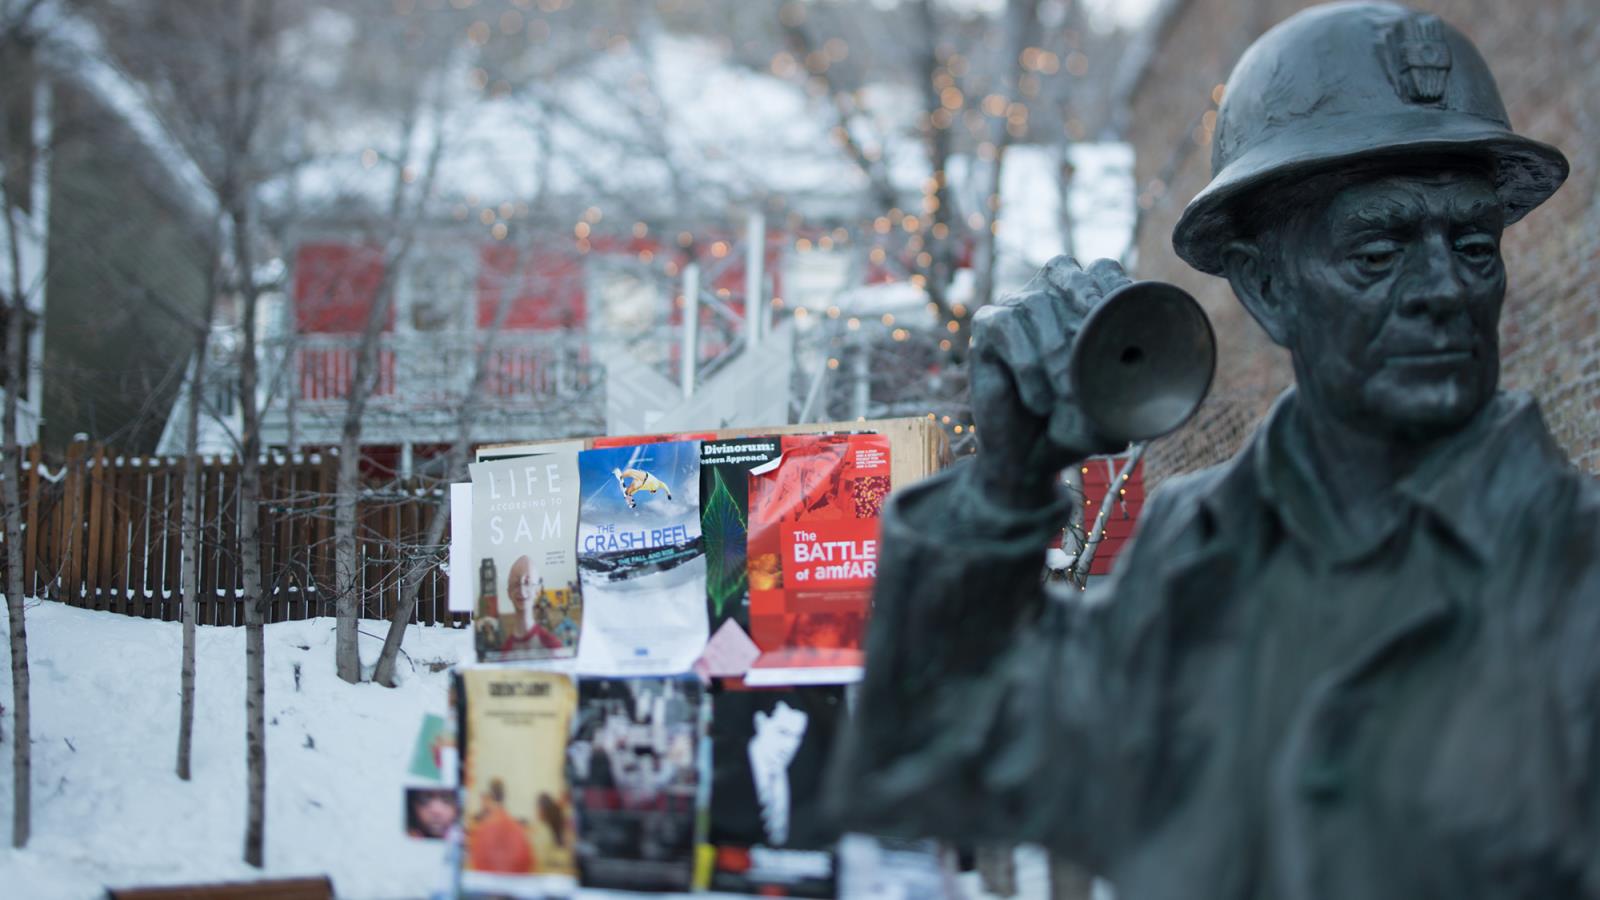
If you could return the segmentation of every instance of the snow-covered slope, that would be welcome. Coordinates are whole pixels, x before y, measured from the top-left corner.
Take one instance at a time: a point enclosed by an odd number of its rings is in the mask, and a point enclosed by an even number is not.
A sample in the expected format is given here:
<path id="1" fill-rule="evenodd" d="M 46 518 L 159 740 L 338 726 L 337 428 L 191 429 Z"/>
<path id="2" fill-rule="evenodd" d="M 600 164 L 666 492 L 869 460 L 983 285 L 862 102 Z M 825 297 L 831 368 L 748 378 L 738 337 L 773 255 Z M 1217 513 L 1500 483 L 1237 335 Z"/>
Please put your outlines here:
<path id="1" fill-rule="evenodd" d="M 262 878 L 241 861 L 244 824 L 244 628 L 201 626 L 198 631 L 196 719 L 192 782 L 174 776 L 181 639 L 179 625 L 75 609 L 51 602 L 30 602 L 27 617 L 32 678 L 34 815 L 32 840 L 24 851 L 9 849 L 12 800 L 9 658 L 0 673 L 0 704 L 7 706 L 0 765 L 0 895 L 22 898 L 86 898 L 103 896 L 104 887 Z M 329 875 L 342 898 L 421 897 L 438 882 L 443 848 L 403 836 L 402 784 L 420 717 L 446 708 L 447 672 L 431 672 L 428 663 L 466 658 L 472 651 L 468 632 L 414 626 L 406 636 L 400 689 L 345 684 L 334 675 L 333 619 L 319 619 L 266 626 L 268 738 L 267 876 Z M 380 641 L 363 637 L 363 657 L 371 663 Z M 362 622 L 362 631 L 381 637 L 386 623 Z"/>

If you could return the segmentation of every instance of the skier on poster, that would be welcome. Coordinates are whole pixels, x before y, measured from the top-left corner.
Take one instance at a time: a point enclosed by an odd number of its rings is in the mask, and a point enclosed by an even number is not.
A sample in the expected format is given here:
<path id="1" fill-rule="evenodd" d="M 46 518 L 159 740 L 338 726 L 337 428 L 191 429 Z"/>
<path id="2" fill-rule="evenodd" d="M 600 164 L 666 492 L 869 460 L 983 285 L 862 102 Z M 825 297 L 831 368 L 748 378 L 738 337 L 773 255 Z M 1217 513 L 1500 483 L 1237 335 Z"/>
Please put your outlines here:
<path id="1" fill-rule="evenodd" d="M 613 468 L 612 471 L 623 491 L 629 509 L 636 508 L 635 494 L 642 490 L 652 494 L 663 492 L 668 500 L 672 500 L 672 494 L 667 485 L 654 475 L 643 470 L 630 467 L 625 469 Z"/>

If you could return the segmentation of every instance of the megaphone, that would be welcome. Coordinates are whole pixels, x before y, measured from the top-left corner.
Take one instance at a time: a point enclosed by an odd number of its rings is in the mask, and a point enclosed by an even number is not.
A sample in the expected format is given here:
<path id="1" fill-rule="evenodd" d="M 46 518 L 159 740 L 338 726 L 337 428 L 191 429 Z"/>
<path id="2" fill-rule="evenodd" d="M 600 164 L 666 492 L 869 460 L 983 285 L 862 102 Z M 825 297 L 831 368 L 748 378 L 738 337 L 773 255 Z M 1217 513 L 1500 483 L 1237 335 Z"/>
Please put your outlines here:
<path id="1" fill-rule="evenodd" d="M 1070 375 L 1079 407 L 1102 436 L 1119 443 L 1148 441 L 1176 430 L 1194 415 L 1210 388 L 1216 363 L 1216 342 L 1211 324 L 1197 301 L 1184 290 L 1165 282 L 1140 280 L 1112 291 L 1086 316 L 1073 343 L 1069 359 Z"/>

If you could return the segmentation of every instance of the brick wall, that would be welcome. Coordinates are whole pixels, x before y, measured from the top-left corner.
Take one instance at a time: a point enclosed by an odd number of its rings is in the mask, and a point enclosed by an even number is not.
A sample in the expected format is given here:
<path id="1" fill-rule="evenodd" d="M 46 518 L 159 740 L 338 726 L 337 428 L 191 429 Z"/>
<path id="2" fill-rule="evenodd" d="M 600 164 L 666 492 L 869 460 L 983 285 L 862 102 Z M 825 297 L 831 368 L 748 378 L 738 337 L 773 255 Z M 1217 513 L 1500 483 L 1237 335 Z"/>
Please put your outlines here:
<path id="1" fill-rule="evenodd" d="M 1517 131 L 1561 148 L 1573 165 L 1568 181 L 1552 199 L 1506 233 L 1504 246 L 1510 284 L 1502 324 L 1503 386 L 1534 393 L 1557 439 L 1579 466 L 1600 473 L 1600 98 L 1600 7 L 1590 0 L 1413 0 L 1412 6 L 1434 11 L 1469 36 L 1488 60 Z M 1171 229 L 1186 202 L 1210 180 L 1209 110 L 1214 110 L 1213 93 L 1244 48 L 1265 29 L 1311 3 L 1300 0 L 1181 0 L 1166 24 L 1161 47 L 1134 96 L 1127 135 L 1137 151 L 1136 174 L 1143 210 L 1135 277 L 1168 279 L 1196 293 L 1217 328 L 1220 358 L 1212 394 L 1191 424 L 1149 448 L 1147 479 L 1152 486 L 1167 475 L 1212 464 L 1231 456 L 1291 377 L 1286 354 L 1273 345 L 1233 298 L 1224 280 L 1190 270 L 1170 249 Z"/>

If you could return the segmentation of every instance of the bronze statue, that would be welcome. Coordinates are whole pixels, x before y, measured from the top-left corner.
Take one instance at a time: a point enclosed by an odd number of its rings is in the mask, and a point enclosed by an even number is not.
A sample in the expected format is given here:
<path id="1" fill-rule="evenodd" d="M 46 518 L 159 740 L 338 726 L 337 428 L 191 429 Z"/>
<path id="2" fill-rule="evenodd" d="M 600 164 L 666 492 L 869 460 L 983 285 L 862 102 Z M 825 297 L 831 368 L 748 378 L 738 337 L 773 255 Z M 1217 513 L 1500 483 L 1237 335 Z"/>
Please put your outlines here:
<path id="1" fill-rule="evenodd" d="M 1063 365 L 1082 316 L 1126 278 L 1115 263 L 1054 260 L 1019 294 L 981 312 L 973 330 L 974 413 L 983 445 L 976 457 L 898 495 L 885 517 L 878 590 L 857 714 L 833 771 L 832 800 L 851 828 L 980 842 L 1039 842 L 1111 879 L 1123 900 L 1414 900 L 1421 898 L 1600 898 L 1600 489 L 1567 465 L 1529 397 L 1498 391 L 1497 322 L 1506 287 L 1500 233 L 1554 193 L 1569 171 L 1560 151 L 1512 133 L 1489 70 L 1469 40 L 1436 17 L 1381 2 L 1313 7 L 1267 32 L 1238 61 L 1218 114 L 1211 184 L 1191 202 L 1173 234 L 1176 253 L 1202 271 L 1225 276 L 1247 310 L 1292 357 L 1296 381 L 1233 461 L 1161 485 L 1113 576 L 1086 596 L 1040 585 L 1042 550 L 1073 502 L 1056 486 L 1061 468 L 1112 447 L 1085 418 Z"/>

